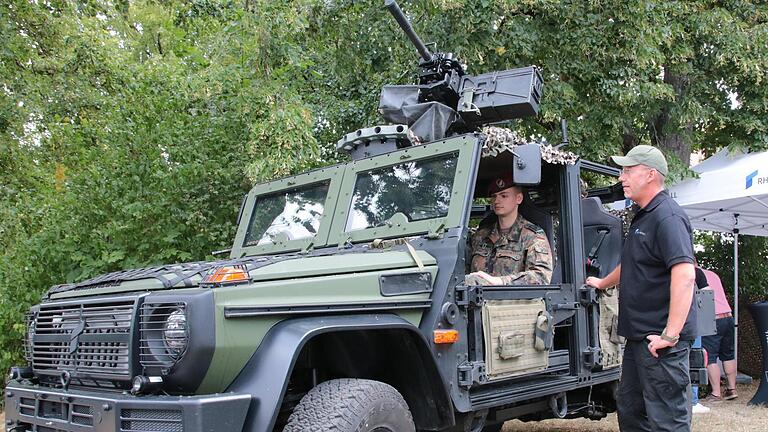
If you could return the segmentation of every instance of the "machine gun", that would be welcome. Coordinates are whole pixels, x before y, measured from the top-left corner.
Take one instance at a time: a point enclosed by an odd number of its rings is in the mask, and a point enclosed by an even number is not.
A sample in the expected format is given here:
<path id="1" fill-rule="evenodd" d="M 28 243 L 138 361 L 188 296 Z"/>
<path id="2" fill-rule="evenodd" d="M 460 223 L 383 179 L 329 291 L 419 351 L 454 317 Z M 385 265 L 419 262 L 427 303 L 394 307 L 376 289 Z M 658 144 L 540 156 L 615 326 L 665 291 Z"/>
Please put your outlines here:
<path id="1" fill-rule="evenodd" d="M 418 81 L 416 85 L 387 85 L 382 89 L 378 112 L 391 124 L 360 129 L 344 136 L 337 142 L 337 150 L 347 153 L 354 159 L 366 158 L 415 144 L 439 140 L 452 135 L 476 131 L 485 125 L 538 114 L 542 91 L 542 81 L 538 68 L 532 66 L 488 73 L 474 76 L 467 73 L 459 60 L 452 53 L 431 52 L 416 33 L 395 0 L 385 0 L 385 5 L 420 54 Z"/>
<path id="2" fill-rule="evenodd" d="M 542 93 L 542 80 L 538 68 L 532 66 L 472 76 L 466 73 L 459 60 L 450 53 L 432 53 L 415 32 L 395 0 L 385 0 L 385 5 L 416 48 L 421 58 L 419 64 L 419 85 L 388 85 L 383 88 L 380 100 L 379 111 L 387 121 L 407 124 L 413 133 L 423 142 L 433 141 L 457 133 L 464 133 L 477 130 L 483 125 L 525 117 L 537 114 Z"/>

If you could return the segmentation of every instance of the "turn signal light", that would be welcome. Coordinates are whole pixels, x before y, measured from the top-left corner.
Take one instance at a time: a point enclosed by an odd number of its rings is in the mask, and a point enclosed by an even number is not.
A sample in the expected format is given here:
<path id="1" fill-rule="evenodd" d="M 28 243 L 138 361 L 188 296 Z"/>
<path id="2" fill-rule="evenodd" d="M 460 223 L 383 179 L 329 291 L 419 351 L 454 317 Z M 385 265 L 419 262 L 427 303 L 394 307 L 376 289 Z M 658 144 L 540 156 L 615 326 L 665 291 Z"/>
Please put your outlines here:
<path id="1" fill-rule="evenodd" d="M 234 266 L 225 266 L 216 268 L 210 272 L 203 278 L 202 283 L 219 284 L 245 282 L 249 281 L 248 273 L 243 265 L 236 265 Z"/>
<path id="2" fill-rule="evenodd" d="M 434 338 L 434 344 L 451 344 L 459 341 L 459 334 L 457 330 L 434 330 L 433 334 Z"/>

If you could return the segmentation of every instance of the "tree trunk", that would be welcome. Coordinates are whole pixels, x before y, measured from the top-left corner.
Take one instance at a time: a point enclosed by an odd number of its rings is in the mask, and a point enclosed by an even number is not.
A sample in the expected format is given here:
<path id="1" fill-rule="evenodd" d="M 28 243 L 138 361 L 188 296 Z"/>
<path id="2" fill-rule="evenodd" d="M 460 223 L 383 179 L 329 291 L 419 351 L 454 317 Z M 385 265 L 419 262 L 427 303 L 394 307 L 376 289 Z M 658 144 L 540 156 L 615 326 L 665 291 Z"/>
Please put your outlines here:
<path id="1" fill-rule="evenodd" d="M 650 121 L 648 127 L 652 144 L 657 147 L 678 157 L 686 167 L 690 164 L 691 143 L 690 139 L 693 126 L 690 122 L 683 124 L 676 118 L 671 110 L 674 106 L 681 107 L 690 84 L 689 76 L 673 73 L 667 65 L 664 70 L 664 82 L 672 86 L 676 96 L 675 101 L 665 104 L 658 115 Z"/>
<path id="2" fill-rule="evenodd" d="M 635 132 L 627 131 L 623 134 L 622 141 L 622 149 L 625 154 L 634 147 L 640 144 L 640 140 Z"/>

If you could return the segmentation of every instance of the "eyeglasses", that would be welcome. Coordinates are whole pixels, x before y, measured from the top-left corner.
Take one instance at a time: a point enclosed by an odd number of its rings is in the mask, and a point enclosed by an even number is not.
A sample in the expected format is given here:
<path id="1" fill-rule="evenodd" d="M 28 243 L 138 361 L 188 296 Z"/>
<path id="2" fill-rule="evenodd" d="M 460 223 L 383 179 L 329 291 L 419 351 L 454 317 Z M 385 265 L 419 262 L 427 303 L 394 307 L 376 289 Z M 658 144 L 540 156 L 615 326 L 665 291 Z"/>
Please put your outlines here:
<path id="1" fill-rule="evenodd" d="M 638 165 L 634 165 L 636 166 L 623 167 L 621 171 L 621 174 L 628 175 L 636 169 L 638 168 L 643 169 L 650 171 L 652 171 L 650 170 L 657 171 L 653 168 L 647 167 L 648 166 Z"/>

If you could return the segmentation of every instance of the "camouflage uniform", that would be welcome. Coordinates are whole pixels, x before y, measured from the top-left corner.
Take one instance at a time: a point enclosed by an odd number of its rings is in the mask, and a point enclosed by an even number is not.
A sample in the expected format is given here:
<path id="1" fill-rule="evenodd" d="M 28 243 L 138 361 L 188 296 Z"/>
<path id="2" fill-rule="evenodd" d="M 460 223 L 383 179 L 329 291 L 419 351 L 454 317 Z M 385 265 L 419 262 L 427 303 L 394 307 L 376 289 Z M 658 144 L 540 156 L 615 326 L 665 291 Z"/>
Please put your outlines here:
<path id="1" fill-rule="evenodd" d="M 539 284 L 548 284 L 551 280 L 553 269 L 553 261 L 549 243 L 545 233 L 541 228 L 519 215 L 507 233 L 500 233 L 498 223 L 491 227 L 480 228 L 472 237 L 470 246 L 472 255 L 470 272 L 483 271 L 493 276 L 500 276 L 504 285 Z M 468 276 L 466 282 L 472 285 L 488 285 L 487 281 L 477 276 Z"/>

